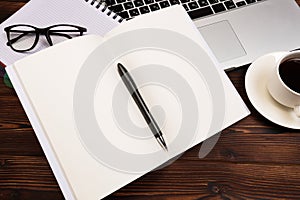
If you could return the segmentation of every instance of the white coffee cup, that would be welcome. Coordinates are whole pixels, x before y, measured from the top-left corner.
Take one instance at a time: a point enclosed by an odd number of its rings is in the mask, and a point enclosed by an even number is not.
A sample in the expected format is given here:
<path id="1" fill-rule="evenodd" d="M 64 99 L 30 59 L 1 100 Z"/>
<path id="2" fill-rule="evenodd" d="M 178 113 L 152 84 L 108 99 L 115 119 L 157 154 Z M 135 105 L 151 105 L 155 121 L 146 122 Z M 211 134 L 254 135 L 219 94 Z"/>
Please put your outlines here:
<path id="1" fill-rule="evenodd" d="M 295 51 L 293 52 L 287 52 L 276 58 L 276 63 L 273 70 L 269 76 L 269 78 L 267 86 L 269 92 L 274 99 L 279 103 L 287 107 L 294 109 L 294 112 L 296 116 L 300 118 L 300 93 L 296 91 L 289 86 L 287 84 L 288 75 L 292 76 L 293 74 L 294 76 L 293 70 L 288 71 L 290 70 L 287 69 L 286 75 L 287 76 L 283 77 L 283 74 L 280 74 L 280 70 L 282 73 L 283 67 L 288 66 L 285 64 L 281 64 L 287 61 L 291 61 L 291 59 L 298 60 L 300 61 L 300 51 Z M 299 78 L 299 85 L 300 83 L 300 74 L 296 74 Z M 299 63 L 299 70 L 300 68 L 300 62 Z"/>

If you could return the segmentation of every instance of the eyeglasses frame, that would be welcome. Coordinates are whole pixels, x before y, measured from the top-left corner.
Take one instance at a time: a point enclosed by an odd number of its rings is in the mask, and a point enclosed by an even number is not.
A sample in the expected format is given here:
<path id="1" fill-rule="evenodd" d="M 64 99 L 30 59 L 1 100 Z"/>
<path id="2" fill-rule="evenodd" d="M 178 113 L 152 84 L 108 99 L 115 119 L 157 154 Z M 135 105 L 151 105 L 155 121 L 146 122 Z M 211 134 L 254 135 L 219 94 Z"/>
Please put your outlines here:
<path id="1" fill-rule="evenodd" d="M 63 33 L 70 32 L 79 32 L 79 33 L 81 37 L 85 31 L 86 33 L 87 29 L 86 28 L 75 25 L 67 24 L 58 24 L 54 25 L 44 28 L 39 28 L 31 25 L 25 24 L 16 24 L 4 28 L 5 33 L 6 31 L 8 41 L 6 44 L 11 47 L 14 51 L 19 52 L 26 52 L 31 50 L 35 48 L 38 43 L 40 35 L 45 35 L 46 39 L 50 46 L 54 46 L 52 40 L 50 36 L 53 35 L 62 36 L 67 38 L 69 39 L 73 38 L 71 36 L 67 34 L 63 34 Z M 30 48 L 22 50 L 13 48 L 13 43 L 17 42 L 19 39 L 25 36 L 30 33 L 35 33 L 36 35 L 35 40 L 33 44 Z M 12 27 L 13 28 L 17 27 L 19 26 L 23 26 L 32 28 L 36 31 L 13 31 L 15 32 L 19 32 L 24 33 L 19 36 L 13 39 L 10 39 L 10 35 Z M 77 29 L 79 30 L 50 30 L 52 29 L 59 26 L 63 26 L 72 27 Z"/>

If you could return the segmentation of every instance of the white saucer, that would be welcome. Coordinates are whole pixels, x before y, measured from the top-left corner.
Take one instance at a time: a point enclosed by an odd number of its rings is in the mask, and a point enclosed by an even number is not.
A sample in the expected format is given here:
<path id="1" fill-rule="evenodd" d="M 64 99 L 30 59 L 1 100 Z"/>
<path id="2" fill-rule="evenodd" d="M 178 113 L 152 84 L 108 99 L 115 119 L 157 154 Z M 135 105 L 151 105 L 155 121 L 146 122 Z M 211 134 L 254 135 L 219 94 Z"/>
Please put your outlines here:
<path id="1" fill-rule="evenodd" d="M 287 128 L 296 129 L 300 129 L 300 118 L 297 117 L 291 108 L 286 107 L 280 104 L 272 98 L 267 89 L 267 82 L 272 69 L 275 67 L 275 60 L 285 52 L 278 52 L 276 53 L 269 54 L 261 57 L 251 64 L 246 74 L 245 81 L 245 85 L 247 94 L 250 100 L 250 101 L 259 113 L 272 122 Z"/>

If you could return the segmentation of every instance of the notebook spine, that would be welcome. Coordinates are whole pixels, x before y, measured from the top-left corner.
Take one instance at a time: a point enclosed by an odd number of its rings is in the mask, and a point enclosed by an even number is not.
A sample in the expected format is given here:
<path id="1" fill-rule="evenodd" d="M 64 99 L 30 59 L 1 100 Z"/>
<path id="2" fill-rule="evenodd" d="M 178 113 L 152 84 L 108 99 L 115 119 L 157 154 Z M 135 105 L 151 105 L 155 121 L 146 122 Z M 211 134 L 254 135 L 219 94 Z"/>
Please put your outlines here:
<path id="1" fill-rule="evenodd" d="M 106 4 L 105 0 L 84 0 L 88 3 L 100 11 L 104 13 L 108 16 L 112 17 L 112 19 L 117 20 L 120 24 L 124 19 L 112 11 L 108 9 L 108 5 Z"/>

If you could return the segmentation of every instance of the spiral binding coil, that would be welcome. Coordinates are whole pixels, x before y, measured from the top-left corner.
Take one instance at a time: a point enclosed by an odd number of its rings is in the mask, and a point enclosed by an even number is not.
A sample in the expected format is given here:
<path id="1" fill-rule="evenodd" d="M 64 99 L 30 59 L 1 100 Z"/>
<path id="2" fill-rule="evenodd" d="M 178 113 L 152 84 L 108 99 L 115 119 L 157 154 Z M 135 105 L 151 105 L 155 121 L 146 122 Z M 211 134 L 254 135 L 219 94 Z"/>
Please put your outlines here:
<path id="1" fill-rule="evenodd" d="M 89 3 L 97 9 L 100 9 L 101 6 L 102 8 L 100 11 L 107 14 L 107 16 L 112 16 L 113 19 L 116 19 L 118 16 L 120 19 L 118 21 L 120 24 L 124 19 L 119 16 L 115 13 L 108 9 L 108 5 L 106 4 L 105 0 L 84 0 Z"/>

